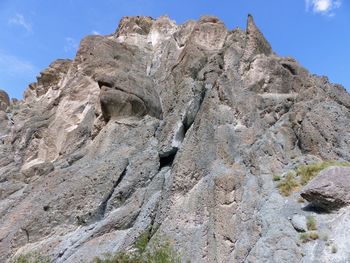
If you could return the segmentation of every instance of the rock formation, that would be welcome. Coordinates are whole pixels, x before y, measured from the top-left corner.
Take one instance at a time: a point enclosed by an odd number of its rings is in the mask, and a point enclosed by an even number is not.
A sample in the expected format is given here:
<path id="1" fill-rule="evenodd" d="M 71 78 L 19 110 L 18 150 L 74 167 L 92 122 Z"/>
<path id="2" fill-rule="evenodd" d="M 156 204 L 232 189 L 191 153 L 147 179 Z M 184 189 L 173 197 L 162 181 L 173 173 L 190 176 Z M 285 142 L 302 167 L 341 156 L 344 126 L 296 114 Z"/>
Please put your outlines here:
<path id="1" fill-rule="evenodd" d="M 8 94 L 4 91 L 0 89 L 0 110 L 5 111 L 10 104 L 10 100 Z"/>
<path id="2" fill-rule="evenodd" d="M 57 60 L 42 72 L 36 83 L 29 86 L 22 101 L 0 117 L 1 130 L 0 157 L 0 262 L 5 262 L 12 257 L 34 251 L 47 255 L 55 262 L 89 262 L 96 256 L 106 253 L 127 250 L 143 232 L 150 228 L 158 235 L 169 238 L 184 260 L 197 262 L 345 262 L 350 252 L 350 246 L 344 233 L 350 233 L 350 226 L 343 226 L 350 218 L 350 208 L 346 207 L 331 214 L 320 215 L 331 238 L 337 242 L 338 253 L 332 254 L 319 239 L 312 244 L 300 245 L 299 237 L 290 220 L 295 214 L 315 213 L 305 210 L 295 199 L 281 196 L 272 179 L 272 175 L 285 173 L 297 165 L 322 160 L 350 161 L 350 96 L 342 86 L 330 84 L 326 77 L 313 76 L 293 59 L 276 55 L 249 15 L 246 30 L 236 29 L 229 31 L 219 19 L 205 16 L 196 21 L 188 21 L 180 26 L 165 16 L 155 20 L 149 17 L 126 17 L 122 19 L 116 33 L 106 36 L 88 36 L 81 41 L 80 47 L 74 60 Z"/>
<path id="3" fill-rule="evenodd" d="M 344 206 L 350 204 L 350 167 L 331 167 L 321 172 L 317 177 L 316 177 L 307 185 L 306 185 L 302 191 L 301 196 L 310 202 L 314 205 L 327 210 L 331 210 L 339 208 Z"/>

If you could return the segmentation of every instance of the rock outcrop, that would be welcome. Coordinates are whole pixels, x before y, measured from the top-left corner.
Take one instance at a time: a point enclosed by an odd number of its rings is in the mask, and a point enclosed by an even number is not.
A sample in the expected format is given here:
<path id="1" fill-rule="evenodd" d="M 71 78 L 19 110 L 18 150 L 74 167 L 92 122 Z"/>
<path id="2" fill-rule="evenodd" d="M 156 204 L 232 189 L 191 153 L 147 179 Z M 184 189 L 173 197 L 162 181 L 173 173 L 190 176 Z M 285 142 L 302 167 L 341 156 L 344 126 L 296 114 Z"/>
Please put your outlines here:
<path id="1" fill-rule="evenodd" d="M 0 110 L 5 111 L 10 104 L 10 100 L 8 95 L 5 91 L 1 90 L 0 91 Z"/>
<path id="2" fill-rule="evenodd" d="M 331 167 L 323 171 L 302 189 L 301 196 L 308 201 L 314 205 L 327 210 L 332 210 L 337 209 L 350 204 L 350 167 Z"/>
<path id="3" fill-rule="evenodd" d="M 0 155 L 0 262 L 5 262 L 14 256 L 34 251 L 47 255 L 55 262 L 73 263 L 82 261 L 89 262 L 96 256 L 129 249 L 140 235 L 148 229 L 170 240 L 185 262 L 321 262 L 344 262 L 350 251 L 350 247 L 346 239 L 341 237 L 341 226 L 350 219 L 349 209 L 327 217 L 337 217 L 330 230 L 339 249 L 336 256 L 320 245 L 313 247 L 301 246 L 297 232 L 289 220 L 295 213 L 306 214 L 297 202 L 281 196 L 272 180 L 273 175 L 282 174 L 299 164 L 322 159 L 350 161 L 350 96 L 342 86 L 330 84 L 327 78 L 312 75 L 293 59 L 277 56 L 249 15 L 246 30 L 228 30 L 218 18 L 205 16 L 196 21 L 188 21 L 180 26 L 165 16 L 155 19 L 148 17 L 124 17 L 116 32 L 107 36 L 88 36 L 82 40 L 74 61 L 58 60 L 45 69 L 36 83 L 29 86 L 22 101 L 12 108 L 5 127 L 1 132 Z"/>

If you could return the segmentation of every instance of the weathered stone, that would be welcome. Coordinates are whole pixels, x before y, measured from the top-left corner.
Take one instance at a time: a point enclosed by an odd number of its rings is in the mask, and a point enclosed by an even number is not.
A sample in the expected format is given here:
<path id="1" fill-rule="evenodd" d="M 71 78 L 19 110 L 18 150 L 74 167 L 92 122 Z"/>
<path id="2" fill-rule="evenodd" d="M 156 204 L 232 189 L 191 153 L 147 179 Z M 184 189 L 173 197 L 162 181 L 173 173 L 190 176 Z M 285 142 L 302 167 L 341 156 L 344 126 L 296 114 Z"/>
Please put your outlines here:
<path id="1" fill-rule="evenodd" d="M 34 96 L 34 98 L 39 97 L 47 93 L 49 89 L 57 90 L 59 87 L 59 83 L 68 71 L 69 67 L 71 63 L 71 60 L 58 59 L 49 65 L 50 66 L 39 74 L 41 75 L 37 77 L 37 82 L 30 84 L 27 90 L 25 91 L 24 96 L 28 101 L 31 96 Z"/>
<path id="2" fill-rule="evenodd" d="M 3 111 L 7 109 L 7 108 L 10 104 L 10 100 L 8 95 L 5 91 L 1 90 L 0 91 L 0 110 L 4 110 Z"/>
<path id="3" fill-rule="evenodd" d="M 313 179 L 302 189 L 301 196 L 308 201 L 315 205 L 327 210 L 337 209 L 346 205 L 349 205 L 350 201 L 350 167 L 331 167 L 324 170 L 317 176 Z"/>
<path id="4" fill-rule="evenodd" d="M 307 221 L 305 216 L 301 215 L 294 215 L 291 219 L 291 224 L 293 225 L 294 229 L 298 231 L 299 232 L 306 232 L 308 230 L 307 227 Z"/>
<path id="5" fill-rule="evenodd" d="M 140 235 L 149 228 L 156 230 L 156 235 L 172 242 L 184 261 L 202 262 L 302 262 L 302 249 L 310 263 L 317 256 L 331 263 L 333 258 L 325 251 L 301 248 L 293 224 L 288 220 L 296 213 L 301 214 L 299 202 L 280 196 L 271 179 L 272 175 L 285 173 L 301 163 L 323 159 L 336 159 L 350 161 L 349 148 L 350 97 L 343 87 L 329 83 L 327 79 L 311 75 L 293 59 L 277 56 L 249 15 L 246 30 L 236 29 L 230 32 L 218 18 L 206 16 L 178 25 L 167 17 L 127 17 L 122 19 L 116 33 L 106 36 L 88 36 L 82 40 L 74 61 L 56 61 L 43 71 L 35 84 L 30 85 L 26 91 L 24 100 L 14 103 L 7 113 L 0 110 L 0 261 L 4 262 L 16 255 L 36 251 L 49 256 L 56 263 L 90 262 L 95 256 L 130 249 Z M 323 215 L 318 226 L 323 226 L 323 217 L 334 224 L 331 232 L 341 249 L 337 254 L 343 262 L 350 250 L 346 236 L 341 236 L 341 229 L 349 230 L 345 223 L 350 219 L 348 208 L 344 207 L 345 212 Z"/>

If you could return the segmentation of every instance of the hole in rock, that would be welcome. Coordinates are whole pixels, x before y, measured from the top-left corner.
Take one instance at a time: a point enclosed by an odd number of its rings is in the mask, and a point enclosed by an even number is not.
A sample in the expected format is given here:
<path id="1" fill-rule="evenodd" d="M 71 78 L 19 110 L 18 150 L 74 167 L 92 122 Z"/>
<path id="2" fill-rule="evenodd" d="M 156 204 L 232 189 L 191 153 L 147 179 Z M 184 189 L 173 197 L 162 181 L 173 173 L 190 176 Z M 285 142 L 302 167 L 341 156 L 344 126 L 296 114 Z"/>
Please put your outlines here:
<path id="1" fill-rule="evenodd" d="M 164 167 L 171 167 L 174 161 L 176 154 L 178 150 L 178 148 L 173 148 L 173 150 L 169 153 L 168 154 L 163 156 L 159 156 L 160 161 L 160 165 L 159 170 L 160 170 Z"/>
<path id="2" fill-rule="evenodd" d="M 111 88 L 113 88 L 113 85 L 112 84 L 105 81 L 98 81 L 99 88 L 101 89 L 102 87 L 103 86 Z"/>

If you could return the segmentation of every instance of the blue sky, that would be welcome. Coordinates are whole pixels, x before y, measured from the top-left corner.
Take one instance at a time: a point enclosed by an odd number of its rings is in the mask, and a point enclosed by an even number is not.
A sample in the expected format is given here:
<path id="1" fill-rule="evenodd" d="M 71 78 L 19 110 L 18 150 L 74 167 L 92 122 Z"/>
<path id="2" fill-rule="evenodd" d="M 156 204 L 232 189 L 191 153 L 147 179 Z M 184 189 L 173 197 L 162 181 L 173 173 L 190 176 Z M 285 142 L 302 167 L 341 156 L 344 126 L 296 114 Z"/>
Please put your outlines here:
<path id="1" fill-rule="evenodd" d="M 206 14 L 218 16 L 226 25 L 230 29 L 237 27 L 245 28 L 248 13 L 253 14 L 255 21 L 278 54 L 284 56 L 292 56 L 313 73 L 320 75 L 327 75 L 332 82 L 339 83 L 350 89 L 350 4 L 348 0 L 232 0 L 101 0 L 97 1 L 89 0 L 0 0 L 0 89 L 4 89 L 13 97 L 21 98 L 24 91 L 29 83 L 35 81 L 35 77 L 56 58 L 73 58 L 78 47 L 80 39 L 89 34 L 109 34 L 115 31 L 121 16 L 144 15 L 156 17 L 164 14 L 181 23 L 189 19 L 197 19 L 202 15 Z"/>

